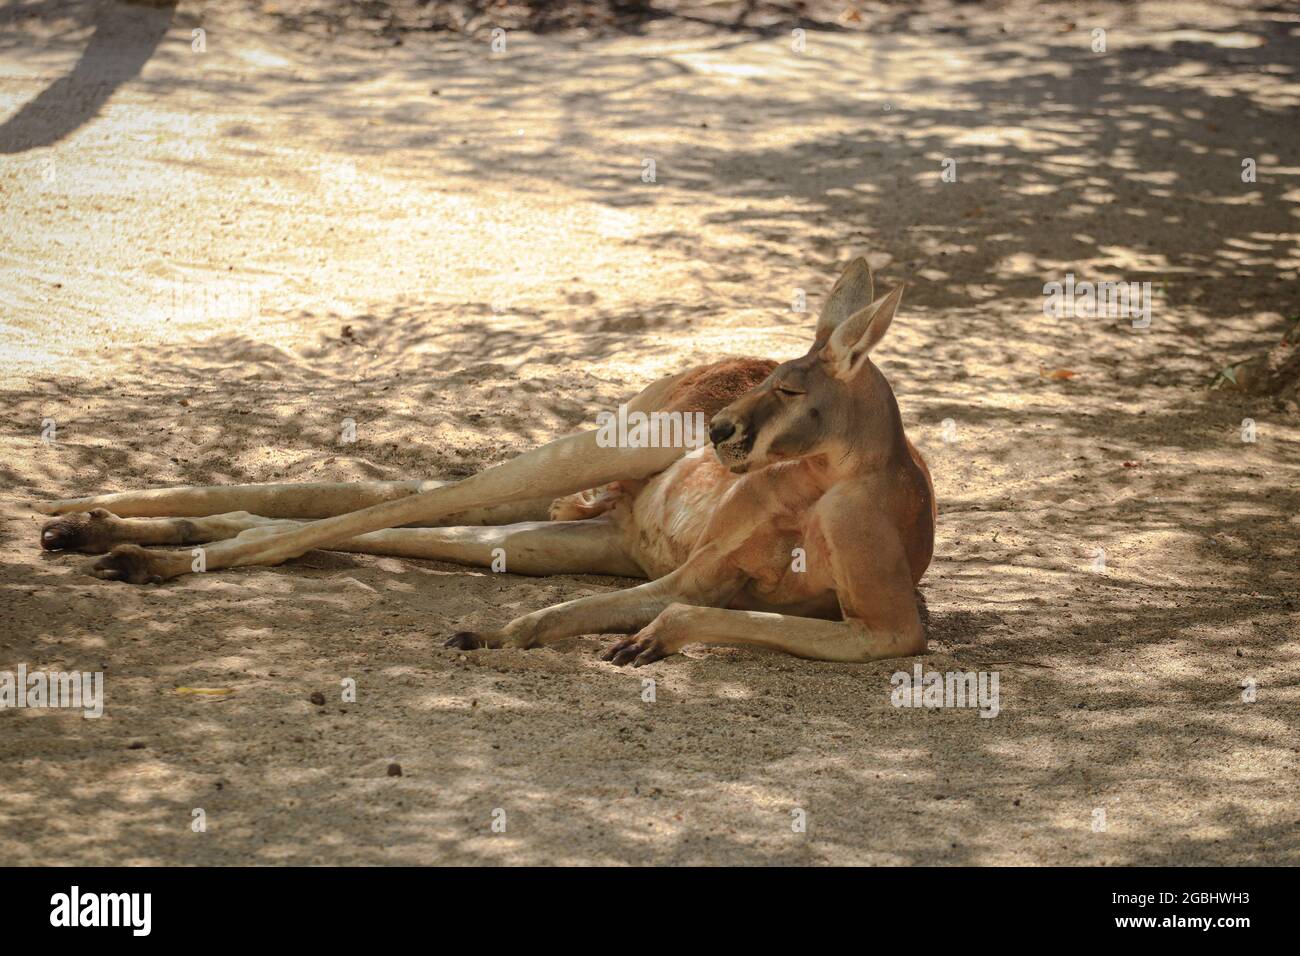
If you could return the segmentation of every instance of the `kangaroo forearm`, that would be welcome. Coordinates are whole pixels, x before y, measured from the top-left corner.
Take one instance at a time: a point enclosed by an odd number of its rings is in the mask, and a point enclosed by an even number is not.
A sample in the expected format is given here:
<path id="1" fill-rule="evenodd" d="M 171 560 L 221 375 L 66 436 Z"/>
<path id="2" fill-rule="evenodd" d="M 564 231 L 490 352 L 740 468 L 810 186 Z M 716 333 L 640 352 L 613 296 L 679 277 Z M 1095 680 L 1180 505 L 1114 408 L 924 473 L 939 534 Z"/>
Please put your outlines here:
<path id="1" fill-rule="evenodd" d="M 522 646 L 533 646 L 581 634 L 596 633 L 632 633 L 646 626 L 673 603 L 724 604 L 732 598 L 744 581 L 744 576 L 718 562 L 707 550 L 695 564 L 685 566 L 662 578 L 625 590 L 573 600 L 517 618 L 503 629 L 503 635 L 509 642 Z"/>
<path id="2" fill-rule="evenodd" d="M 610 633 L 632 633 L 647 625 L 673 601 L 673 595 L 653 589 L 654 582 L 627 590 L 577 599 L 534 612 L 511 621 L 502 631 L 502 635 L 509 643 L 525 647 L 536 646 L 583 634 Z"/>
<path id="3" fill-rule="evenodd" d="M 925 636 L 917 630 L 901 626 L 896 629 L 869 626 L 861 621 L 828 621 L 789 616 L 775 613 L 680 606 L 669 612 L 661 629 L 660 639 L 669 651 L 674 652 L 689 644 L 706 644 L 756 647 L 779 651 L 809 659 L 840 662 L 860 662 L 909 656 L 925 652 Z"/>

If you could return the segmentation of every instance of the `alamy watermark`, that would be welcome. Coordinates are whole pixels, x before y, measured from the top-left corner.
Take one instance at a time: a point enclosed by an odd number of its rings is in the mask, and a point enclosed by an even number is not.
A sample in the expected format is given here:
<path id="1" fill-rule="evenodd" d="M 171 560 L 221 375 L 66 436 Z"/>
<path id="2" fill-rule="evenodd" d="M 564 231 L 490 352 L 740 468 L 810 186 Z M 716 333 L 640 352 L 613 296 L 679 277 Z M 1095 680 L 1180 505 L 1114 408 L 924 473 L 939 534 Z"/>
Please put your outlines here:
<path id="1" fill-rule="evenodd" d="M 923 672 L 922 665 L 918 662 L 911 673 L 899 670 L 891 676 L 891 702 L 895 708 L 978 708 L 980 718 L 994 718 L 1000 713 L 1000 672 Z"/>
<path id="2" fill-rule="evenodd" d="M 102 672 L 47 672 L 37 671 L 29 673 L 24 663 L 16 671 L 0 671 L 0 710 L 15 708 L 56 708 L 81 709 L 85 719 L 96 719 L 103 715 L 103 692 L 104 676 Z"/>
<path id="3" fill-rule="evenodd" d="M 1064 282 L 1053 281 L 1043 284 L 1044 301 L 1043 314 L 1050 318 L 1108 318 L 1123 317 L 1132 318 L 1132 328 L 1148 328 L 1151 323 L 1151 285 L 1150 281 L 1138 282 L 1076 282 L 1074 273 L 1067 273 Z"/>
<path id="4" fill-rule="evenodd" d="M 212 282 L 181 280 L 172 280 L 162 284 L 161 297 L 169 315 L 174 318 L 186 321 L 202 321 L 217 317 L 256 319 L 263 313 L 262 291 L 255 286 L 237 282 Z"/>
<path id="5" fill-rule="evenodd" d="M 600 412 L 597 416 L 597 431 L 596 440 L 598 447 L 641 448 L 699 448 L 709 444 L 708 425 L 703 412 L 692 413 L 656 411 L 648 413 L 637 410 L 629 411 L 625 404 L 620 404 L 617 412 Z"/>
<path id="6" fill-rule="evenodd" d="M 135 937 L 150 936 L 152 893 L 104 893 L 82 892 L 79 886 L 73 885 L 68 893 L 56 893 L 51 898 L 50 925 L 54 927 L 129 927 Z"/>

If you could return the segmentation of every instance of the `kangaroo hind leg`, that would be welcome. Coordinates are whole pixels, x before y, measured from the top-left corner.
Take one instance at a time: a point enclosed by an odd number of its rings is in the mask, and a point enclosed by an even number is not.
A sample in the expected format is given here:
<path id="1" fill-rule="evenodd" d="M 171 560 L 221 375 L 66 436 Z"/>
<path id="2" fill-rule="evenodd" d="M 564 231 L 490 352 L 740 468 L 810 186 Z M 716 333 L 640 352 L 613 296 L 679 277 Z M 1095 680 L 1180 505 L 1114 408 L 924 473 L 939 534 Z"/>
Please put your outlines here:
<path id="1" fill-rule="evenodd" d="M 343 514 L 456 483 L 436 480 L 378 481 L 275 483 L 207 486 L 187 486 L 129 491 L 40 503 L 35 508 L 48 515 L 70 515 L 103 509 L 120 518 L 155 517 L 203 517 L 242 512 L 277 519 L 318 519 Z M 460 525 L 501 524 L 545 518 L 551 498 L 540 498 L 472 509 L 446 516 L 443 523 Z"/>
<path id="2" fill-rule="evenodd" d="M 615 523 L 602 518 L 577 521 L 538 521 L 499 526 L 480 526 L 382 529 L 332 544 L 325 550 L 445 561 L 473 566 L 498 568 L 507 572 L 529 575 L 575 574 L 601 574 L 645 578 L 645 572 L 626 551 Z M 161 526 L 170 523 L 193 523 L 196 527 L 186 544 L 232 538 L 243 545 L 302 526 L 304 522 L 264 518 L 239 513 L 204 519 L 136 519 Z M 150 551 L 133 541 L 119 543 L 94 565 L 92 572 L 102 579 L 146 584 L 159 578 L 151 569 L 151 560 L 166 552 Z"/>
<path id="3" fill-rule="evenodd" d="M 286 530 L 300 523 L 290 520 L 269 518 L 240 511 L 206 517 L 146 518 L 123 518 L 101 507 L 85 512 L 75 512 L 46 522 L 41 531 L 41 546 L 46 551 L 73 551 L 90 554 L 104 554 L 119 544 L 152 545 L 176 545 L 199 544 L 232 538 L 249 529 L 261 527 L 274 527 Z"/>

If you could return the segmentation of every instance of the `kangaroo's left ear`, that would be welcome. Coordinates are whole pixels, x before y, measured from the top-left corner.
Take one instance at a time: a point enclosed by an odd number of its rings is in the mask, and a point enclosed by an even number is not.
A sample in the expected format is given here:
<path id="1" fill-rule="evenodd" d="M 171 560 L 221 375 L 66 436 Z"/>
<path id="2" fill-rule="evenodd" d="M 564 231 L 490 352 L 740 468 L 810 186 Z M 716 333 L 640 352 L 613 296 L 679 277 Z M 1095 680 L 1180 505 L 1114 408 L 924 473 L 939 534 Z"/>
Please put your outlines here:
<path id="1" fill-rule="evenodd" d="M 857 312 L 840 324 L 831 335 L 823 353 L 838 377 L 847 377 L 857 368 L 868 353 L 884 336 L 893 319 L 904 290 L 901 284 L 886 295 Z"/>
<path id="2" fill-rule="evenodd" d="M 850 262 L 832 288 L 820 314 L 815 332 L 815 345 L 824 345 L 836 328 L 854 314 L 871 303 L 873 298 L 873 287 L 871 271 L 866 259 L 860 256 Z"/>

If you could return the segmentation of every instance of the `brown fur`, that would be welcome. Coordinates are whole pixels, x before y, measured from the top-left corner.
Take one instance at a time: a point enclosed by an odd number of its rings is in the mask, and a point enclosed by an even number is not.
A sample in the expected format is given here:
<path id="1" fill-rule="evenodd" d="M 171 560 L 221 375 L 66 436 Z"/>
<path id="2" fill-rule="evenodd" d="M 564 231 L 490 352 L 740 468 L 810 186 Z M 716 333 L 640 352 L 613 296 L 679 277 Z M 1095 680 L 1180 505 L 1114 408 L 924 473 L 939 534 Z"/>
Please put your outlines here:
<path id="1" fill-rule="evenodd" d="M 695 368 L 684 373 L 674 385 L 672 391 L 658 410 L 688 413 L 702 413 L 710 418 L 742 395 L 761 384 L 778 365 L 770 359 L 746 358 L 728 358 Z"/>
<path id="2" fill-rule="evenodd" d="M 710 418 L 722 409 L 763 382 L 777 365 L 776 361 L 747 357 L 724 359 L 688 370 L 671 380 L 670 389 L 657 401 L 653 402 L 650 410 L 689 413 L 701 413 Z M 581 520 L 607 513 L 621 501 L 624 494 L 636 488 L 631 482 L 616 482 L 556 499 L 549 509 L 550 520 Z"/>

